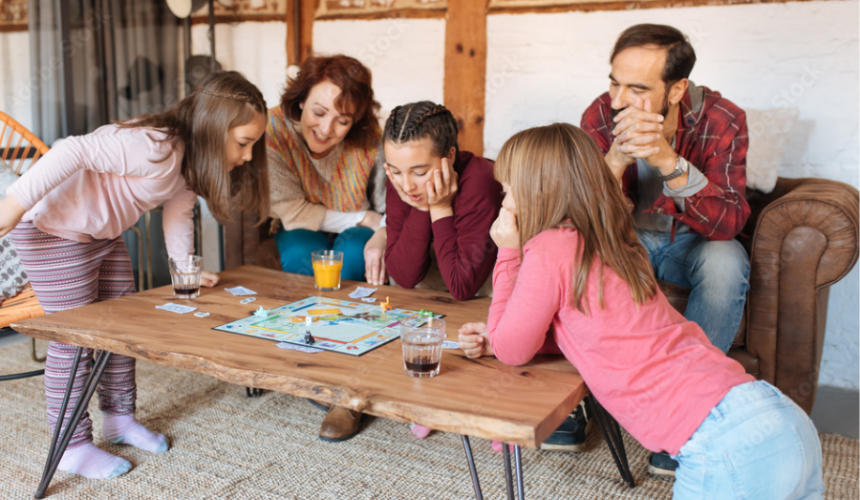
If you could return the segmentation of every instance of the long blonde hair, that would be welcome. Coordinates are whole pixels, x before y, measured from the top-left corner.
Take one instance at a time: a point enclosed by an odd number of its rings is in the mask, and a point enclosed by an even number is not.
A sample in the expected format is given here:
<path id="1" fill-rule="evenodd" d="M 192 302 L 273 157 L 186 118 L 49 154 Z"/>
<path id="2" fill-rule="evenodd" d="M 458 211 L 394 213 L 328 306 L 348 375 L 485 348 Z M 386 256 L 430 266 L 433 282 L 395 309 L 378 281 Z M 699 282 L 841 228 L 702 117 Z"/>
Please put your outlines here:
<path id="1" fill-rule="evenodd" d="M 256 211 L 259 225 L 268 218 L 270 204 L 265 140 L 261 138 L 252 146 L 252 160 L 241 167 L 229 171 L 226 164 L 226 143 L 230 129 L 249 123 L 260 114 L 267 115 L 266 103 L 259 89 L 240 73 L 233 71 L 211 73 L 199 87 L 166 112 L 145 115 L 120 123 L 123 128 L 150 127 L 165 130 L 172 145 L 184 142 L 185 150 L 181 171 L 188 188 L 205 199 L 212 214 L 223 221 L 232 220 L 231 211 Z"/>
<path id="2" fill-rule="evenodd" d="M 573 287 L 574 305 L 581 312 L 588 313 L 588 304 L 583 299 L 593 259 L 600 259 L 599 301 L 603 308 L 603 267 L 607 266 L 629 285 L 634 302 L 641 305 L 657 293 L 657 285 L 646 252 L 639 242 L 633 228 L 633 221 L 626 199 L 594 141 L 580 128 L 563 122 L 547 126 L 533 128 L 518 133 L 505 142 L 494 165 L 496 179 L 509 185 L 516 205 L 521 251 L 526 242 L 544 230 L 563 226 L 574 227 L 581 234 Z"/>

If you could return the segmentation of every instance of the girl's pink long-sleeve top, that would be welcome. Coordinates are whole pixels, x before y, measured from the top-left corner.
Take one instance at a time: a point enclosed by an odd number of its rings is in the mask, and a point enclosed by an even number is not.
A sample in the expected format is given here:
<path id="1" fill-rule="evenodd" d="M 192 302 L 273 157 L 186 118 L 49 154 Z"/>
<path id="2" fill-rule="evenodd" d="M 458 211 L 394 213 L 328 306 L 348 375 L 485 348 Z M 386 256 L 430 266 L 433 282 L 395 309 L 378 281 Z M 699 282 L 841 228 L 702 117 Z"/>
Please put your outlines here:
<path id="1" fill-rule="evenodd" d="M 116 238 L 137 222 L 141 215 L 163 203 L 163 225 L 167 250 L 172 258 L 193 253 L 193 209 L 197 195 L 188 189 L 181 171 L 184 149 L 181 143 L 173 150 L 168 142 L 159 142 L 167 136 L 159 130 L 143 128 L 122 129 L 114 125 L 106 125 L 87 135 L 66 138 L 53 148 L 6 191 L 27 210 L 22 220 L 33 222 L 37 228 L 49 234 L 79 242 Z"/>
<path id="2" fill-rule="evenodd" d="M 493 276 L 494 293 L 486 327 L 495 356 L 506 364 L 520 365 L 529 362 L 537 352 L 549 352 L 556 346 L 579 371 L 590 391 L 627 431 L 647 449 L 676 455 L 710 412 L 732 387 L 754 380 L 740 365 L 711 344 L 699 326 L 687 320 L 671 306 L 661 292 L 641 306 L 637 306 L 626 283 L 607 266 L 603 272 L 604 308 L 600 308 L 598 298 L 599 265 L 596 260 L 590 272 L 586 292 L 590 315 L 579 312 L 572 304 L 572 289 L 580 234 L 570 227 L 544 231 L 527 242 L 521 257 L 518 249 L 500 248 Z"/>

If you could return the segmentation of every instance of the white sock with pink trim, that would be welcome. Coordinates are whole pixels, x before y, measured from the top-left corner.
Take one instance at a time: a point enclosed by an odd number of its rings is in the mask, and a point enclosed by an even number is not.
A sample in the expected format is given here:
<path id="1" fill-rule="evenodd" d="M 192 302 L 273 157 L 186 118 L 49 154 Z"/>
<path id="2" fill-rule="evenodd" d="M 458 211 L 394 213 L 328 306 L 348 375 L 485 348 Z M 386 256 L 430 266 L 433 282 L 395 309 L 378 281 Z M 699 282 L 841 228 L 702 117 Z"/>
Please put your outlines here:
<path id="1" fill-rule="evenodd" d="M 166 437 L 163 434 L 151 432 L 136 421 L 132 415 L 115 415 L 103 414 L 102 436 L 111 443 L 120 444 L 128 444 L 143 450 L 155 453 L 162 453 L 167 451 L 169 447 Z"/>
<path id="2" fill-rule="evenodd" d="M 131 464 L 126 460 L 105 451 L 97 447 L 91 442 L 86 442 L 71 448 L 67 448 L 57 467 L 61 470 L 91 479 L 109 479 L 123 474 L 131 470 Z"/>

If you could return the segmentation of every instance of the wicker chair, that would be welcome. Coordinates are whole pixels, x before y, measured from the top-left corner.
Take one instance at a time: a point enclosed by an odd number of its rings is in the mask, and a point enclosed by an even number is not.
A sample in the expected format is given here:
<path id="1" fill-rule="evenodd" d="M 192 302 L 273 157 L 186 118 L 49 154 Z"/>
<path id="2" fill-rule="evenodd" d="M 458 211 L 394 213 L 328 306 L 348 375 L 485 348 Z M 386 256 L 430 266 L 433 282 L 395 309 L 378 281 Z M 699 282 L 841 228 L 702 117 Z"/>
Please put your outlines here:
<path id="1" fill-rule="evenodd" d="M 0 111 L 0 122 L 3 126 L 0 130 L 0 160 L 16 174 L 20 176 L 48 151 L 49 147 L 31 132 L 11 117 Z M 32 301 L 21 301 L 18 296 L 3 302 L 4 314 L 0 315 L 0 328 L 6 329 L 11 322 L 22 319 L 22 313 L 27 317 L 36 317 L 44 314 L 40 307 L 35 307 Z M 36 361 L 44 361 L 44 357 L 40 358 L 36 355 L 35 344 L 35 339 L 31 339 L 31 357 Z"/>

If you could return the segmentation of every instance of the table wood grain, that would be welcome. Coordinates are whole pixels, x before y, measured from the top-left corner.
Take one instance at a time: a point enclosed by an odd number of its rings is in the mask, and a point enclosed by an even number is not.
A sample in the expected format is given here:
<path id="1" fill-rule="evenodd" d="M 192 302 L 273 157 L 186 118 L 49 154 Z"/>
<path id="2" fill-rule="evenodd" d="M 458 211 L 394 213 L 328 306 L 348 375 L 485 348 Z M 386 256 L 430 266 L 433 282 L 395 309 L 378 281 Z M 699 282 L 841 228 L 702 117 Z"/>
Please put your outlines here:
<path id="1" fill-rule="evenodd" d="M 315 289 L 311 276 L 295 275 L 247 265 L 221 273 L 221 281 L 216 288 L 202 288 L 200 297 L 192 300 L 174 300 L 171 286 L 167 286 L 12 324 L 13 328 L 24 335 L 107 351 L 206 374 L 236 385 L 265 389 L 318 400 L 381 417 L 425 425 L 433 429 L 536 447 L 557 427 L 587 393 L 581 377 L 567 360 L 559 356 L 540 356 L 525 366 L 507 366 L 490 357 L 470 361 L 458 350 L 444 350 L 439 377 L 415 379 L 404 373 L 399 339 L 358 357 L 328 351 L 313 354 L 277 348 L 274 341 L 217 331 L 211 328 L 248 316 L 259 306 L 270 309 L 315 295 L 350 300 L 347 293 L 363 283 L 344 281 L 341 291 L 322 293 Z M 392 306 L 415 310 L 426 309 L 446 315 L 448 339 L 455 340 L 460 326 L 469 321 L 486 321 L 490 298 L 458 302 L 447 293 L 381 286 L 374 296 L 382 300 L 389 295 Z M 190 305 L 211 316 L 199 319 L 191 313 L 182 315 L 154 308 L 168 302 Z M 224 289 L 241 285 L 257 291 L 256 301 L 246 305 Z"/>

